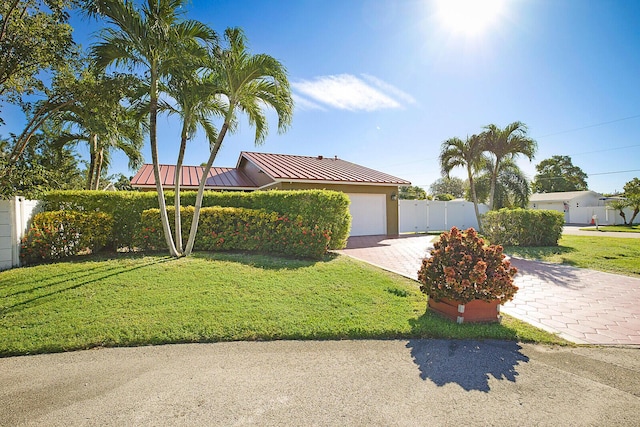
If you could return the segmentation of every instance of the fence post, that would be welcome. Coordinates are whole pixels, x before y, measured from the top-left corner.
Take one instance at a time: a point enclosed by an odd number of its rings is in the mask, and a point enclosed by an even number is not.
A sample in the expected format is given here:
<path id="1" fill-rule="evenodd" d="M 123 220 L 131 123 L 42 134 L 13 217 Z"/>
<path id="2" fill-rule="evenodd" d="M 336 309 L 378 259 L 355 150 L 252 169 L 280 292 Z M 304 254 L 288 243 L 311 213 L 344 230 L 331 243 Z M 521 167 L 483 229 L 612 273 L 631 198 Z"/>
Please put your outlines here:
<path id="1" fill-rule="evenodd" d="M 11 225 L 12 251 L 12 267 L 20 267 L 20 261 L 19 254 L 20 248 L 20 243 L 22 236 L 22 231 L 23 227 L 22 221 L 23 213 L 23 205 L 21 197 L 16 196 L 11 199 L 10 208 L 10 217 L 12 218 Z"/>

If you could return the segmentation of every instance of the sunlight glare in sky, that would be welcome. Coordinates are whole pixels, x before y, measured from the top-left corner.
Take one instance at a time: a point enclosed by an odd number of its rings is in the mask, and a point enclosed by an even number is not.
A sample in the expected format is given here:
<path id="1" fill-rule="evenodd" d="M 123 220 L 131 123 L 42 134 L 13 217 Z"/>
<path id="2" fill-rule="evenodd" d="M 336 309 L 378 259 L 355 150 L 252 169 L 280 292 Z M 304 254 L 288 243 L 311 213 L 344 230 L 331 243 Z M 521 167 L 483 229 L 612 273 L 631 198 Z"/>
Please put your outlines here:
<path id="1" fill-rule="evenodd" d="M 504 12 L 506 0 L 436 0 L 435 5 L 437 19 L 443 26 L 454 33 L 469 36 L 478 36 L 497 21 Z"/>

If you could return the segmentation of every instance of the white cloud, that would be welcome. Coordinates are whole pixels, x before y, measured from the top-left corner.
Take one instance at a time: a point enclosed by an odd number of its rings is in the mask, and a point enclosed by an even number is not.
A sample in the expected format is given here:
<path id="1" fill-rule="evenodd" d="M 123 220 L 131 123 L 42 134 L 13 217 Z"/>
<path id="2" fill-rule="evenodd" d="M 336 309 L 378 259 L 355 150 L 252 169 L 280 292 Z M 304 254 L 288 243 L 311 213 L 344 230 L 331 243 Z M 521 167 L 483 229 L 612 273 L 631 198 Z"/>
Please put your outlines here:
<path id="1" fill-rule="evenodd" d="M 362 75 L 369 83 L 355 76 L 347 74 L 322 76 L 310 81 L 302 81 L 291 84 L 294 90 L 317 102 L 334 108 L 355 111 L 373 111 L 383 109 L 402 108 L 401 101 L 405 103 L 416 103 L 412 97 L 391 85 L 371 76 Z"/>
<path id="2" fill-rule="evenodd" d="M 295 108 L 302 110 L 317 110 L 326 111 L 326 109 L 320 105 L 309 100 L 296 93 L 293 93 L 292 96 L 294 100 Z"/>
<path id="3" fill-rule="evenodd" d="M 404 92 L 396 87 L 377 78 L 373 76 L 366 74 L 362 74 L 362 77 L 375 85 L 380 89 L 385 92 L 392 95 L 396 98 L 398 98 L 408 104 L 417 104 L 417 101 L 410 95 Z"/>

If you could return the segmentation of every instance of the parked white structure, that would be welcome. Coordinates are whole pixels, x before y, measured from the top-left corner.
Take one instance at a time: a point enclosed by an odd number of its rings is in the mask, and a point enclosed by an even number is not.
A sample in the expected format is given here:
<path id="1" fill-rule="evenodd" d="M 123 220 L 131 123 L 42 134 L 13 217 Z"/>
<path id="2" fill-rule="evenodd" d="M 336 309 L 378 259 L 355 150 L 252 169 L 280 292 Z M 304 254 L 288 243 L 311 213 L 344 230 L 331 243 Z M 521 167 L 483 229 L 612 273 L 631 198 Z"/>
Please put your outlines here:
<path id="1" fill-rule="evenodd" d="M 460 229 L 466 229 L 470 227 L 477 228 L 478 226 L 473 204 L 472 202 L 461 200 L 448 201 L 412 200 L 399 200 L 399 229 L 401 233 L 414 232 L 445 231 L 454 226 Z M 489 209 L 487 205 L 480 204 L 479 209 L 481 214 L 486 213 Z"/>
<path id="2" fill-rule="evenodd" d="M 596 222 L 601 225 L 610 225 L 623 224 L 623 220 L 620 216 L 618 211 L 609 207 L 609 202 L 616 199 L 605 197 L 599 193 L 592 191 L 575 191 L 572 192 L 536 193 L 531 196 L 529 203 L 529 208 L 536 209 L 540 209 L 553 210 L 564 213 L 566 223 L 583 224 L 591 224 Z M 625 209 L 625 214 L 627 214 L 627 219 L 630 219 L 632 213 L 631 209 Z"/>
<path id="3" fill-rule="evenodd" d="M 38 211 L 39 201 L 26 200 L 22 197 L 15 197 L 8 200 L 0 200 L 0 270 L 8 269 L 20 265 L 19 254 L 20 246 L 20 242 L 27 230 L 28 224 L 33 214 Z"/>

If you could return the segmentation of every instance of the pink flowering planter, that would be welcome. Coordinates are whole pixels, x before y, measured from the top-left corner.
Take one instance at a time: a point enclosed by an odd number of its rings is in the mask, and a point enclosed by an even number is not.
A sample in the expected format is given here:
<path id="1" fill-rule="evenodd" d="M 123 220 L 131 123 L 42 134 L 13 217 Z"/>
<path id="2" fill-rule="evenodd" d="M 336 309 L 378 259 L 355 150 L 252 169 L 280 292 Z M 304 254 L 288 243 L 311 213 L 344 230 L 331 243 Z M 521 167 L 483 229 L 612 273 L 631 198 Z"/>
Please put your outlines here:
<path id="1" fill-rule="evenodd" d="M 421 291 L 427 295 L 429 309 L 453 321 L 460 323 L 499 322 L 499 305 L 511 300 L 518 289 L 513 280 L 517 272 L 503 253 L 503 248 L 498 245 L 486 245 L 474 229 L 470 228 L 463 232 L 454 227 L 450 231 L 442 233 L 427 258 L 423 260 L 418 276 Z"/>
<path id="2" fill-rule="evenodd" d="M 498 322 L 500 319 L 499 315 L 500 311 L 500 302 L 496 300 L 489 302 L 481 300 L 473 300 L 465 304 L 452 300 L 444 298 L 438 301 L 429 297 L 428 304 L 429 310 L 458 323 L 483 323 Z"/>

